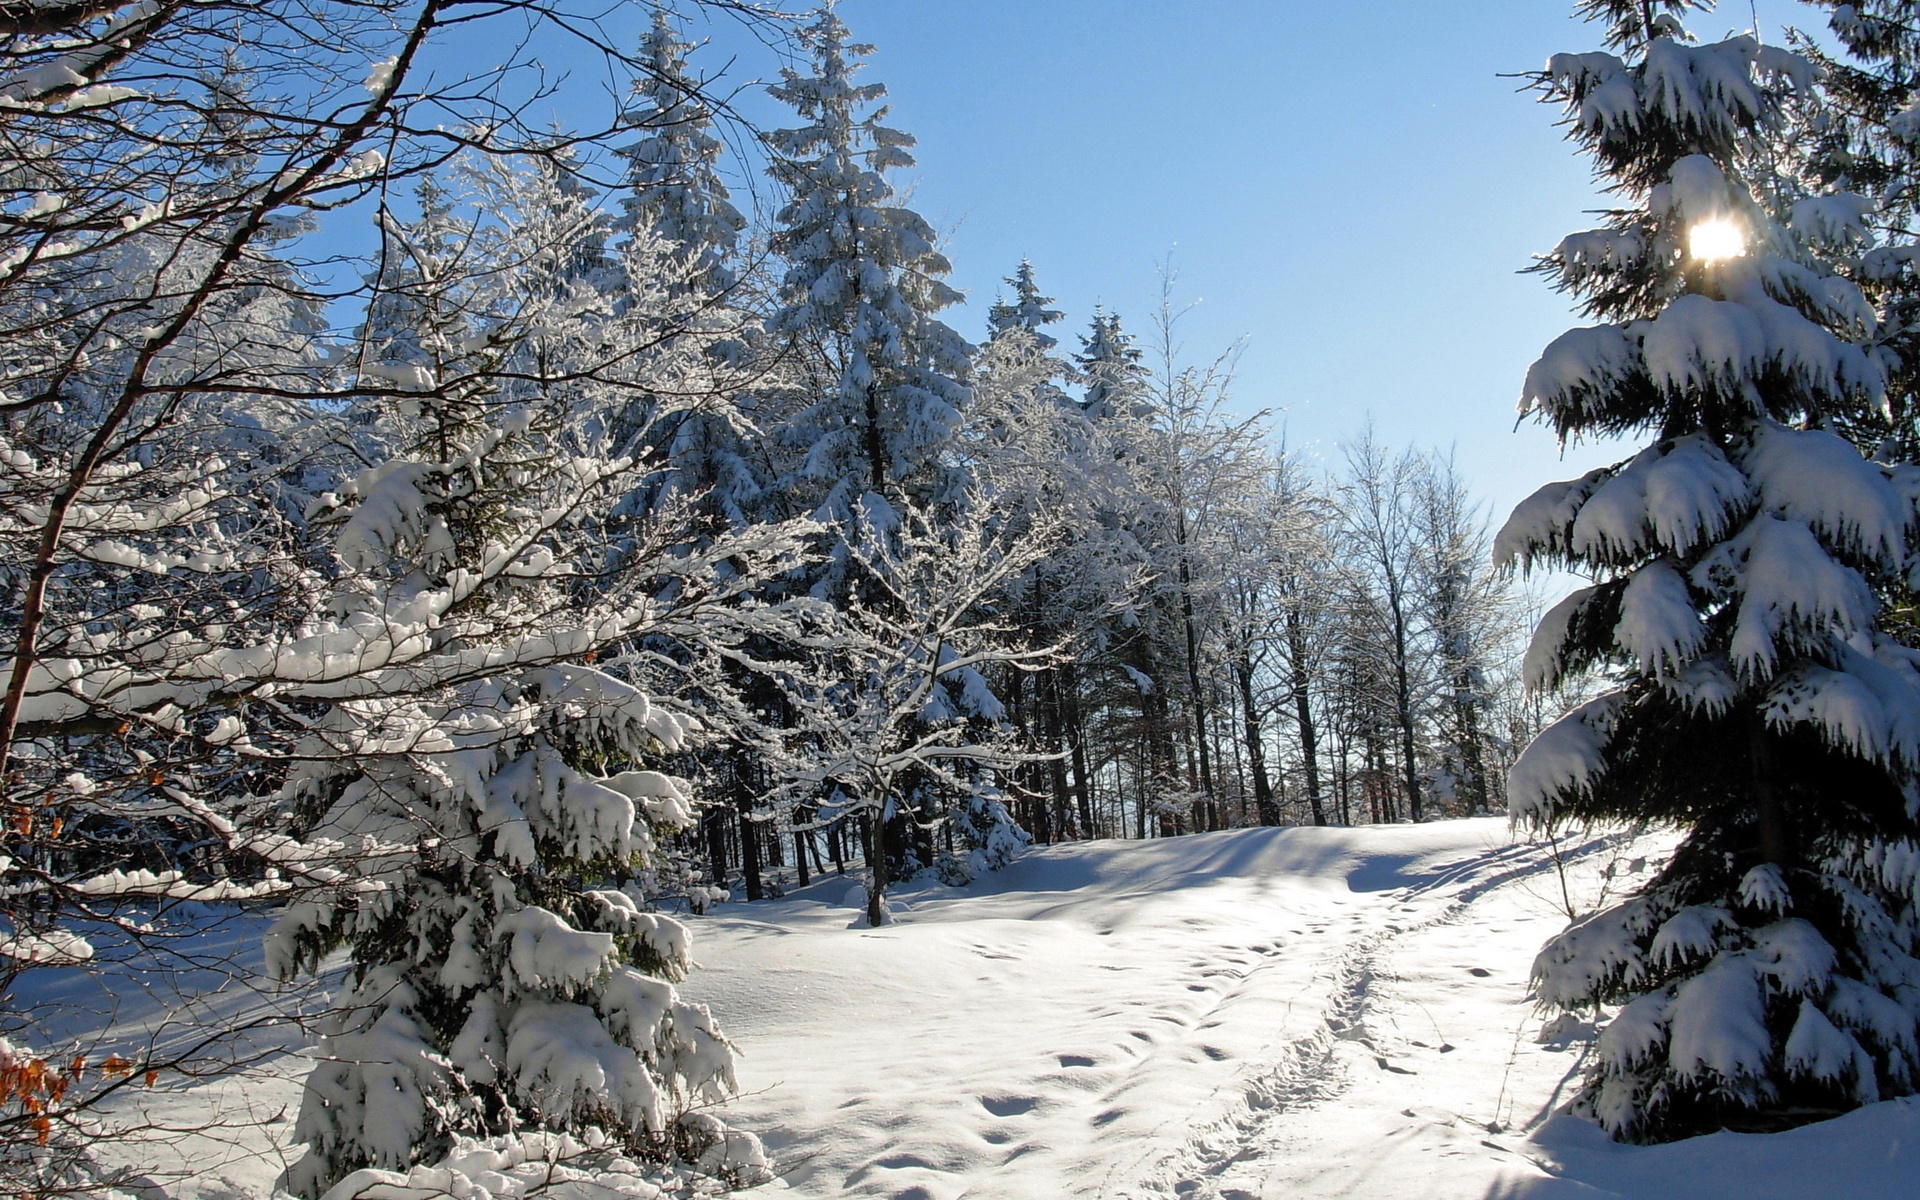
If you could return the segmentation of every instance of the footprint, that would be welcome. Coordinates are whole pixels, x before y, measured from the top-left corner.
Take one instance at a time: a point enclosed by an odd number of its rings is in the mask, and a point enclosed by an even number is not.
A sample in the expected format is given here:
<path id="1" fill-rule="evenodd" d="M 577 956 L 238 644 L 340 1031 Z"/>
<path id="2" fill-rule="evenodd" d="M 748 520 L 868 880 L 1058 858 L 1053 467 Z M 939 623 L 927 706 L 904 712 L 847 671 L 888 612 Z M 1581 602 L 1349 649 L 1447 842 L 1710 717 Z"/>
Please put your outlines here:
<path id="1" fill-rule="evenodd" d="M 1096 1064 L 1093 1058 L 1081 1055 L 1066 1054 L 1057 1056 L 1060 1066 L 1064 1068 L 1075 1067 L 1091 1067 Z"/>
<path id="2" fill-rule="evenodd" d="M 1126 1115 L 1126 1109 L 1109 1109 L 1097 1115 L 1090 1121 L 1095 1127 L 1102 1127 Z"/>
<path id="3" fill-rule="evenodd" d="M 1489 977 L 1492 973 L 1489 969 L 1475 967 L 1468 969 L 1468 973 L 1473 976 L 1481 978 Z"/>
<path id="4" fill-rule="evenodd" d="M 1231 1057 L 1227 1052 L 1216 1047 L 1203 1045 L 1199 1048 L 1208 1058 L 1214 1061 L 1223 1061 Z"/>
<path id="5" fill-rule="evenodd" d="M 1027 1114 L 1036 1108 L 1038 1101 L 1032 1097 L 1010 1096 L 982 1096 L 980 1100 L 981 1105 L 994 1116 L 1004 1118 Z"/>
<path id="6" fill-rule="evenodd" d="M 1206 986 L 1195 984 L 1193 985 L 1188 985 L 1187 990 L 1194 992 L 1205 992 L 1209 990 Z"/>

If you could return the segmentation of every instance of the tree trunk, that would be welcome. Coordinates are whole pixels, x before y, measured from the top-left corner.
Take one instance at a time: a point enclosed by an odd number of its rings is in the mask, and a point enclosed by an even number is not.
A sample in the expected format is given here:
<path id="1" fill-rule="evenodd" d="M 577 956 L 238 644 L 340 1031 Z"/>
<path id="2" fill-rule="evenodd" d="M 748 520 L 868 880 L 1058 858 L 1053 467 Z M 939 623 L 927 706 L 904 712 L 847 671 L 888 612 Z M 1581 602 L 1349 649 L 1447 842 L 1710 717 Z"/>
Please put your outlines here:
<path id="1" fill-rule="evenodd" d="M 1472 689 L 1471 672 L 1463 671 L 1456 677 L 1455 696 L 1456 717 L 1461 731 L 1461 761 L 1466 778 L 1464 792 L 1470 813 L 1476 815 L 1486 812 L 1491 805 L 1479 719 L 1479 703 Z"/>
<path id="2" fill-rule="evenodd" d="M 1422 818 L 1422 800 L 1415 747 L 1415 731 L 1411 692 L 1407 623 L 1397 585 L 1390 583 L 1389 601 L 1394 627 L 1395 642 L 1396 716 L 1400 728 L 1403 778 L 1411 820 L 1417 824 Z"/>
<path id="3" fill-rule="evenodd" d="M 738 821 L 738 832 L 742 871 L 745 878 L 748 901 L 758 901 L 764 898 L 758 830 L 751 818 L 753 802 L 753 790 L 744 765 L 744 753 L 738 753 L 732 772 L 734 787 L 734 806 Z"/>
<path id="4" fill-rule="evenodd" d="M 703 820 L 707 839 L 710 874 L 713 885 L 722 888 L 729 888 L 726 846 L 727 822 L 727 811 L 723 808 L 716 807 L 708 810 Z"/>
<path id="5" fill-rule="evenodd" d="M 1196 617 L 1190 589 L 1191 577 L 1188 560 L 1183 553 L 1180 563 L 1181 603 L 1186 653 L 1187 680 L 1189 688 L 1197 771 L 1197 782 L 1200 798 L 1195 805 L 1196 825 L 1203 831 L 1211 829 L 1216 822 L 1210 819 L 1210 810 L 1215 794 L 1209 755 L 1203 688 L 1198 665 L 1198 635 Z M 1184 544 L 1184 520 L 1182 526 L 1182 540 Z"/>
<path id="6" fill-rule="evenodd" d="M 1750 720 L 1750 769 L 1756 804 L 1756 820 L 1760 855 L 1763 862 L 1785 867 L 1790 861 L 1790 840 L 1775 784 L 1771 750 L 1767 738 L 1764 718 L 1756 713 Z"/>
<path id="7" fill-rule="evenodd" d="M 884 900 L 885 891 L 889 881 L 885 843 L 885 821 L 876 813 L 870 812 L 864 815 L 865 848 L 868 872 L 868 894 L 867 915 L 870 927 L 877 928 L 888 923 Z"/>
<path id="8" fill-rule="evenodd" d="M 1074 663 L 1070 661 L 1061 667 L 1061 688 L 1065 705 L 1064 718 L 1066 739 L 1069 747 L 1072 772 L 1072 786 L 1078 809 L 1088 837 L 1098 836 L 1095 820 L 1085 745 L 1085 733 L 1079 704 L 1077 670 Z"/>
<path id="9" fill-rule="evenodd" d="M 1327 822 L 1321 791 L 1317 754 L 1317 731 L 1311 711 L 1306 655 L 1307 647 L 1303 622 L 1297 611 L 1291 609 L 1286 617 L 1291 689 L 1304 763 L 1305 782 L 1312 819 L 1316 826 L 1325 826 Z"/>
<path id="10" fill-rule="evenodd" d="M 1258 819 L 1262 825 L 1273 826 L 1281 823 L 1281 817 L 1266 770 L 1263 737 L 1253 685 L 1253 670 L 1249 653 L 1243 647 L 1236 665 L 1242 701 L 1246 751 Z"/>

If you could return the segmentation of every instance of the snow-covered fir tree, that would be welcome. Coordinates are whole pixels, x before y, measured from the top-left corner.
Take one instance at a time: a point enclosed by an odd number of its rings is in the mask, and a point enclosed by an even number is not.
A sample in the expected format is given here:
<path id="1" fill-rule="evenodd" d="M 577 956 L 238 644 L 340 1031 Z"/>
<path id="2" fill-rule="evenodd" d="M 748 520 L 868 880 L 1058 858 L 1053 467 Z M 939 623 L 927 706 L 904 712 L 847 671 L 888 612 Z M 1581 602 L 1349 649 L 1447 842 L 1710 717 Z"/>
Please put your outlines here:
<path id="1" fill-rule="evenodd" d="M 1012 298 L 999 300 L 989 309 L 989 324 L 993 336 L 1017 328 L 1029 331 L 1040 350 L 1051 351 L 1058 341 L 1043 331 L 1044 326 L 1061 320 L 1065 314 L 1051 307 L 1053 299 L 1040 294 L 1030 261 L 1023 259 L 1014 275 L 1004 280 L 1013 290 Z"/>
<path id="2" fill-rule="evenodd" d="M 563 1131 L 626 1157 L 704 1159 L 707 1170 L 748 1182 L 765 1176 L 756 1146 L 683 1112 L 732 1088 L 732 1051 L 703 1008 L 679 1001 L 671 985 L 691 965 L 685 928 L 649 910 L 645 877 L 663 837 L 693 823 L 695 802 L 685 782 L 653 768 L 701 734 L 699 722 L 641 689 L 657 659 L 632 652 L 649 635 L 696 643 L 765 632 L 739 598 L 769 574 L 792 567 L 782 533 L 764 529 L 692 550 L 661 515 L 650 538 L 609 528 L 607 518 L 642 468 L 611 442 L 605 415 L 636 394 L 697 396 L 709 364 L 691 338 L 659 343 L 660 315 L 674 304 L 677 255 L 629 250 L 618 295 L 576 274 L 603 226 L 549 160 L 524 169 L 483 161 L 421 215 L 420 230 L 390 219 L 386 230 L 409 296 L 366 334 L 352 421 L 368 465 L 317 505 L 314 520 L 331 531 L 336 578 L 305 630 L 260 651 L 292 693 L 330 701 L 300 742 L 277 802 L 304 843 L 343 849 L 332 884 L 286 909 L 269 936 L 269 969 L 290 976 L 344 946 L 352 961 L 346 1000 L 327 1024 L 294 1133 L 308 1151 L 286 1176 L 294 1191 L 315 1196 L 357 1170 L 406 1173 L 472 1138 Z M 418 318 L 406 337 L 393 323 L 402 312 Z"/>
<path id="3" fill-rule="evenodd" d="M 621 115 L 621 125 L 641 133 L 640 140 L 619 149 L 628 166 L 623 185 L 621 229 L 630 232 L 648 229 L 689 256 L 691 269 L 679 286 L 717 296 L 727 293 L 737 280 L 731 259 L 746 221 L 734 205 L 717 167 L 724 146 L 712 130 L 713 111 L 705 96 L 703 82 L 690 76 L 686 59 L 692 47 L 678 37 L 671 12 L 655 6 L 650 27 L 640 42 L 639 55 L 644 73 L 634 84 L 632 100 Z"/>
<path id="4" fill-rule="evenodd" d="M 1858 286 L 1827 268 L 1807 230 L 1815 215 L 1861 211 L 1857 196 L 1801 196 L 1770 172 L 1768 144 L 1788 103 L 1809 101 L 1815 72 L 1804 58 L 1746 37 L 1695 45 L 1681 30 L 1682 4 L 1595 0 L 1582 8 L 1606 22 L 1612 52 L 1555 55 L 1538 82 L 1567 111 L 1573 139 L 1592 153 L 1621 205 L 1603 228 L 1567 237 L 1542 266 L 1601 323 L 1562 335 L 1529 371 L 1521 404 L 1567 438 L 1620 432 L 1653 439 L 1629 461 L 1543 488 L 1521 504 L 1496 540 L 1502 559 L 1567 564 L 1599 580 L 1556 606 L 1540 624 L 1526 659 L 1531 685 L 1546 688 L 1570 670 L 1605 668 L 1614 686 L 1542 732 L 1511 769 L 1508 801 L 1516 819 L 1548 827 L 1570 820 L 1673 822 L 1686 832 L 1670 864 L 1634 896 L 1572 925 L 1541 952 L 1534 971 L 1543 1003 L 1608 1014 L 1576 1108 L 1622 1139 L 1659 1140 L 1727 1126 L 1763 1129 L 1915 1090 L 1920 964 L 1913 956 L 1920 766 L 1920 656 L 1885 633 L 1886 602 L 1909 586 L 1920 470 L 1871 460 L 1828 427 L 1883 403 L 1883 360 L 1861 349 L 1875 322 Z"/>
<path id="5" fill-rule="evenodd" d="M 1118 313 L 1096 311 L 1088 333 L 1082 339 L 1082 351 L 1074 358 L 1087 384 L 1083 405 L 1091 417 L 1115 415 L 1135 416 L 1134 407 L 1144 402 L 1146 370 L 1141 361 L 1143 354 L 1123 328 Z"/>
<path id="6" fill-rule="evenodd" d="M 1819 7 L 1832 9 L 1828 25 L 1833 39 L 1802 39 L 1798 47 L 1821 67 L 1824 104 L 1801 122 L 1793 153 L 1805 159 L 1805 172 L 1841 198 L 1855 197 L 1850 205 L 1826 199 L 1806 212 L 1805 223 L 1820 222 L 1826 252 L 1861 286 L 1881 318 L 1868 343 L 1891 351 L 1879 357 L 1888 372 L 1887 408 L 1855 416 L 1848 432 L 1861 445 L 1890 439 L 1888 450 L 1907 462 L 1920 457 L 1920 269 L 1920 110 L 1920 7 L 1911 0 L 1819 0 Z M 1862 229 L 1873 231 L 1870 240 L 1858 236 Z"/>
<path id="7" fill-rule="evenodd" d="M 801 460 L 787 487 L 803 510 L 829 522 L 855 521 L 864 495 L 926 503 L 951 503 L 964 489 L 964 478 L 950 452 L 968 397 L 959 380 L 967 369 L 970 346 L 934 314 L 962 297 L 942 280 L 950 268 L 926 219 L 898 203 L 886 173 L 912 165 L 913 136 L 885 125 L 884 85 L 853 81 L 871 47 L 850 42 L 847 28 L 829 8 L 798 34 L 811 59 L 812 75 L 787 68 L 769 93 L 793 107 L 806 124 L 765 135 L 776 156 L 769 171 L 792 195 L 777 215 L 771 247 L 789 263 L 768 328 L 800 349 L 811 375 L 802 407 L 780 432 Z"/>

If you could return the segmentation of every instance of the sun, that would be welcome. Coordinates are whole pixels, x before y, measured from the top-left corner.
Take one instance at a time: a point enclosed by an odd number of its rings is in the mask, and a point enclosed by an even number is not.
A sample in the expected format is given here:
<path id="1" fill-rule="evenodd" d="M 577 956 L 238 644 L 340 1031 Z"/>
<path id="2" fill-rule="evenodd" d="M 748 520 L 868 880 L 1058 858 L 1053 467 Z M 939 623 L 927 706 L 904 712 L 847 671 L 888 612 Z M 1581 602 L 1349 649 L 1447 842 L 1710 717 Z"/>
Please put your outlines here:
<path id="1" fill-rule="evenodd" d="M 1714 218 L 1694 224 L 1688 232 L 1688 250 L 1690 257 L 1709 262 L 1742 256 L 1747 250 L 1745 231 L 1739 223 L 1727 218 Z"/>

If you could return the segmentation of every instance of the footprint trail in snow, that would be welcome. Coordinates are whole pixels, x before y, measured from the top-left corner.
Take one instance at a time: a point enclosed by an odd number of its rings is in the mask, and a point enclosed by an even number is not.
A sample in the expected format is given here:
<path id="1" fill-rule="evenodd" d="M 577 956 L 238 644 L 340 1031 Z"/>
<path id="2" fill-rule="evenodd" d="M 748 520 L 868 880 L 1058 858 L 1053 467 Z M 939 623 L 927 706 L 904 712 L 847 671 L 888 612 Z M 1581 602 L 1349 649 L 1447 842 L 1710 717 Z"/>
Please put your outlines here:
<path id="1" fill-rule="evenodd" d="M 735 1116 L 767 1139 L 794 1194 L 942 1200 L 952 1197 L 1341 1195 L 1361 1183 L 1340 1165 L 1357 1105 L 1368 1105 L 1371 1147 L 1353 1169 L 1378 1181 L 1381 1136 L 1419 1142 L 1421 1156 L 1465 1153 L 1494 1164 L 1523 1157 L 1481 1143 L 1545 1102 L 1576 1054 L 1536 1049 L 1525 969 L 1539 943 L 1565 921 L 1553 857 L 1510 841 L 1504 821 L 1348 830 L 1248 830 L 1145 843 L 1091 842 L 1047 848 L 966 889 L 908 892 L 901 924 L 877 931 L 848 931 L 840 880 L 774 904 L 723 906 L 695 929 L 703 963 L 688 989 L 710 1002 L 746 1055 Z M 1569 852 L 1574 859 L 1607 857 L 1614 842 L 1599 838 Z"/>

